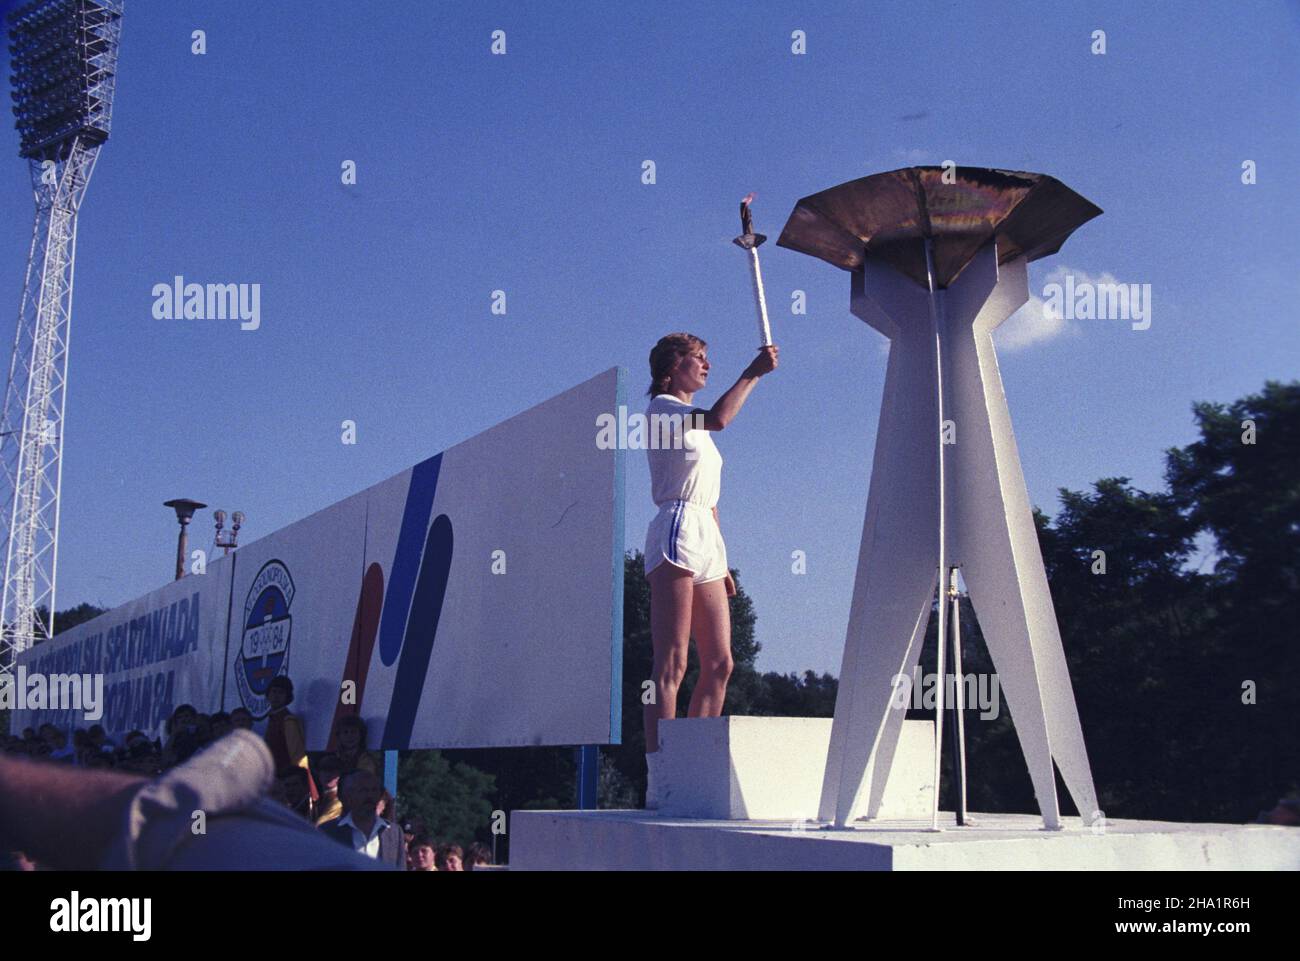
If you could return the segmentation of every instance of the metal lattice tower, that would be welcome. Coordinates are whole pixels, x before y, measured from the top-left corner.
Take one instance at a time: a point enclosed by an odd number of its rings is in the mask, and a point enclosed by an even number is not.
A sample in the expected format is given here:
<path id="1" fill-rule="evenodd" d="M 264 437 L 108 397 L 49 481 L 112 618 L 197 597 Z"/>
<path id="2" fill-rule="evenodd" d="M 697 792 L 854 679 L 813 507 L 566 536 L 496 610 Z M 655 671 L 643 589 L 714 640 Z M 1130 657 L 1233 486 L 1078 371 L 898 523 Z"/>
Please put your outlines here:
<path id="1" fill-rule="evenodd" d="M 0 515 L 6 549 L 0 627 L 0 677 L 11 670 L 16 654 L 53 635 L 64 419 L 78 211 L 110 125 L 122 11 L 122 0 L 35 0 L 19 7 L 8 17 L 14 110 L 21 139 L 20 155 L 28 160 L 35 205 L 35 219 L 0 426 L 0 460 L 3 464 L 6 501 Z"/>

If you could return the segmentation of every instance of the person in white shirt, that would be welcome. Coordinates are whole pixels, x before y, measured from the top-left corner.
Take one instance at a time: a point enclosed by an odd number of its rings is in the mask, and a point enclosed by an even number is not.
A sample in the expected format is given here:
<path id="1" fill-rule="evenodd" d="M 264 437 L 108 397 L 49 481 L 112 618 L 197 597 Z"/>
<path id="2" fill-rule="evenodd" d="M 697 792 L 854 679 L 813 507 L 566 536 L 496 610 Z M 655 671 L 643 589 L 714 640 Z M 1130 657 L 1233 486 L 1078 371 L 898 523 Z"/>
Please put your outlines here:
<path id="1" fill-rule="evenodd" d="M 375 859 L 399 870 L 405 869 L 406 845 L 402 831 L 378 813 L 383 800 L 382 785 L 378 777 L 369 771 L 356 770 L 341 779 L 339 793 L 346 813 L 341 817 L 320 825 L 320 830 L 356 852 Z"/>
<path id="2" fill-rule="evenodd" d="M 647 447 L 653 499 L 659 509 L 647 532 L 644 563 L 651 590 L 651 630 L 654 653 L 653 676 L 657 696 L 644 709 L 647 772 L 646 808 L 658 807 L 658 720 L 676 717 L 677 693 L 686 671 L 689 640 L 694 635 L 701 670 L 688 710 L 687 717 L 720 717 L 732 668 L 729 598 L 735 594 L 717 514 L 722 462 L 710 432 L 721 431 L 735 418 L 761 376 L 777 368 L 779 347 L 764 346 L 738 379 L 710 409 L 694 407 L 693 395 L 706 386 L 710 368 L 704 340 L 687 333 L 674 333 L 661 338 L 650 353 L 651 400 L 646 412 L 650 435 Z"/>

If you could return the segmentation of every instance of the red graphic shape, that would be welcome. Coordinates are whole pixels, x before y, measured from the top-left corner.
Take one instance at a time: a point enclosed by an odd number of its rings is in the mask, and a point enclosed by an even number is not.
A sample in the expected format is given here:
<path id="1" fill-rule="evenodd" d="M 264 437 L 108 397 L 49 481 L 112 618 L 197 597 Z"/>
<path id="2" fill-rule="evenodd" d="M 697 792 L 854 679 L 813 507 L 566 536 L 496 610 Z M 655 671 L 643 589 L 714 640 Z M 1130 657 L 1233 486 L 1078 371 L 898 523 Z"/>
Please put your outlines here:
<path id="1" fill-rule="evenodd" d="M 355 704 L 344 704 L 340 697 L 331 726 L 327 751 L 336 751 L 335 732 L 339 721 L 346 716 L 360 714 L 369 666 L 376 641 L 384 595 L 384 576 L 382 567 L 377 563 L 372 563 L 364 575 L 349 646 L 339 689 L 341 694 L 343 682 L 350 680 L 355 682 Z"/>

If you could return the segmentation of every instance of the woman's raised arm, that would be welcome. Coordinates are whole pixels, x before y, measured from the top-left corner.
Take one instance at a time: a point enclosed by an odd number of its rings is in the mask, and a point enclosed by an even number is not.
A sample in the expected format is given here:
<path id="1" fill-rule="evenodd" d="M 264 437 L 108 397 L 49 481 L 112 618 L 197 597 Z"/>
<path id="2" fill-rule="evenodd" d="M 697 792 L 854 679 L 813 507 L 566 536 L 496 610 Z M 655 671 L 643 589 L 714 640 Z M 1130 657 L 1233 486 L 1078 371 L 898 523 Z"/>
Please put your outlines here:
<path id="1" fill-rule="evenodd" d="M 702 414 L 704 430 L 721 431 L 734 419 L 756 385 L 761 376 L 774 370 L 778 365 L 779 346 L 771 345 L 759 349 L 759 354 L 748 366 L 734 385 L 725 392 L 710 409 L 697 408 L 692 414 Z"/>

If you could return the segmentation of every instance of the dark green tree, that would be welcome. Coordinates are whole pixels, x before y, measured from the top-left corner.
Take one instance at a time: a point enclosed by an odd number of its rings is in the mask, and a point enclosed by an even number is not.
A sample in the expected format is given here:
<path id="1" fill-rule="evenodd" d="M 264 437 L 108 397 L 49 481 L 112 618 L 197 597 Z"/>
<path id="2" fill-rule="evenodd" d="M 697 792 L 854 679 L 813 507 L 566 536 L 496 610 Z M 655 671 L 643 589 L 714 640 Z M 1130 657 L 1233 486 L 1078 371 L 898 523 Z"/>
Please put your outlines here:
<path id="1" fill-rule="evenodd" d="M 464 846 L 475 840 L 490 842 L 493 806 L 490 801 L 494 787 L 492 776 L 466 764 L 450 762 L 439 750 L 411 750 L 399 752 L 398 781 L 398 813 L 401 818 L 418 817 L 424 821 L 432 837 L 439 843 L 453 842 Z"/>
<path id="2" fill-rule="evenodd" d="M 88 603 L 83 602 L 75 606 L 56 613 L 54 624 L 54 637 L 103 613 L 107 610 Z M 35 614 L 38 622 L 43 625 L 47 625 L 49 618 L 49 610 L 46 606 L 42 605 L 37 607 Z"/>
<path id="3" fill-rule="evenodd" d="M 106 613 L 107 609 L 85 602 L 83 602 L 71 608 L 55 613 L 54 632 L 56 636 L 80 624 L 93 619 L 101 614 Z"/>
<path id="4" fill-rule="evenodd" d="M 1265 390 L 1228 406 L 1200 403 L 1192 407 L 1201 435 L 1192 445 L 1167 451 L 1167 492 L 1141 492 L 1122 477 L 1097 481 L 1090 492 L 1060 491 L 1061 509 L 1053 522 L 1037 511 L 1035 518 L 1100 803 L 1110 817 L 1206 821 L 1247 821 L 1295 788 L 1299 764 L 1293 731 L 1300 700 L 1294 644 L 1300 542 L 1300 384 L 1267 384 Z M 1006 704 L 997 720 L 981 722 L 966 713 L 972 810 L 1034 810 L 1033 794 Z M 975 617 L 965 617 L 964 669 L 992 671 Z M 934 651 L 932 619 L 924 660 L 932 671 Z M 946 758 L 945 806 L 951 803 L 951 762 Z M 1057 778 L 1063 811 L 1073 813 L 1067 794 Z"/>
<path id="5" fill-rule="evenodd" d="M 769 672 L 762 674 L 759 695 L 753 703 L 751 713 L 762 716 L 797 717 L 833 717 L 838 681 L 832 674 L 817 675 L 814 671 L 805 671 L 803 675 Z"/>
<path id="6" fill-rule="evenodd" d="M 1199 759 L 1200 777 L 1189 787 L 1201 805 L 1237 820 L 1273 806 L 1279 796 L 1295 793 L 1300 785 L 1300 754 L 1295 731 L 1300 705 L 1300 658 L 1296 658 L 1297 604 L 1300 599 L 1300 382 L 1269 382 L 1261 390 L 1227 405 L 1200 402 L 1192 407 L 1201 437 L 1185 448 L 1168 451 L 1166 478 L 1181 512 L 1213 546 L 1205 605 L 1213 643 L 1205 653 L 1204 668 L 1214 679 L 1203 700 L 1187 705 L 1212 741 L 1212 748 Z M 1201 800 L 1204 783 L 1232 785 L 1229 798 Z"/>

